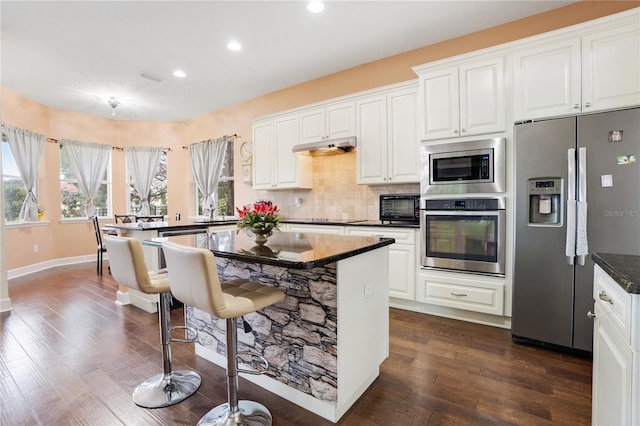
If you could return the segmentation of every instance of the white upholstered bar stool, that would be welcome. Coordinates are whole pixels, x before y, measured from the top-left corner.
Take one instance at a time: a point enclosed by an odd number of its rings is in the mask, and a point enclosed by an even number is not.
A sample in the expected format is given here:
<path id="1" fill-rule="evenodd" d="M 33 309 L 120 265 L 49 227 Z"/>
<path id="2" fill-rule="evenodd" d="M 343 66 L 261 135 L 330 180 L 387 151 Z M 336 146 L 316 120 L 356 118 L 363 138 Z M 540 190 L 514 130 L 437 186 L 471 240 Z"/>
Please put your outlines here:
<path id="1" fill-rule="evenodd" d="M 226 320 L 227 391 L 228 395 L 228 402 L 217 406 L 203 416 L 197 425 L 272 425 L 272 416 L 265 406 L 253 401 L 244 400 L 238 401 L 238 372 L 259 374 L 263 372 L 239 369 L 237 357 L 237 318 L 284 300 L 285 293 L 278 289 L 246 280 L 236 280 L 228 282 L 220 282 L 215 258 L 211 250 L 189 247 L 169 242 L 163 242 L 163 249 L 169 275 L 172 294 L 186 305 L 190 305 L 219 318 Z M 267 360 L 260 355 L 252 354 L 262 360 L 266 370 L 269 366 Z"/>
<path id="2" fill-rule="evenodd" d="M 133 392 L 133 400 L 137 405 L 147 408 L 159 408 L 175 404 L 194 394 L 201 384 L 201 379 L 198 373 L 190 370 L 172 370 L 171 361 L 171 328 L 183 329 L 187 327 L 170 327 L 170 310 L 171 296 L 167 271 L 148 271 L 145 261 L 141 242 L 134 238 L 111 236 L 104 236 L 104 240 L 108 250 L 112 276 L 117 283 L 147 294 L 159 294 L 159 320 L 163 362 L 163 373 L 154 376 L 138 386 Z M 196 339 L 172 339 L 179 342 L 189 342 Z"/>

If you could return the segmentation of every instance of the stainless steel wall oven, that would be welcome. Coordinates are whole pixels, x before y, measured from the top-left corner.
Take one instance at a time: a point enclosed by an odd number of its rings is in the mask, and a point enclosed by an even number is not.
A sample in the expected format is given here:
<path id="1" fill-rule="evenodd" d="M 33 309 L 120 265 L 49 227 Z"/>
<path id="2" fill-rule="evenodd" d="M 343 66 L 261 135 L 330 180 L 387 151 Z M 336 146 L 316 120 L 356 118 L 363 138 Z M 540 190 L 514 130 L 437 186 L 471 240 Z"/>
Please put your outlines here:
<path id="1" fill-rule="evenodd" d="M 506 223 L 505 200 L 503 196 L 498 198 L 430 199 L 423 199 L 424 207 L 421 211 L 420 223 L 421 231 L 421 266 L 464 272 L 470 272 L 505 276 L 505 243 Z"/>

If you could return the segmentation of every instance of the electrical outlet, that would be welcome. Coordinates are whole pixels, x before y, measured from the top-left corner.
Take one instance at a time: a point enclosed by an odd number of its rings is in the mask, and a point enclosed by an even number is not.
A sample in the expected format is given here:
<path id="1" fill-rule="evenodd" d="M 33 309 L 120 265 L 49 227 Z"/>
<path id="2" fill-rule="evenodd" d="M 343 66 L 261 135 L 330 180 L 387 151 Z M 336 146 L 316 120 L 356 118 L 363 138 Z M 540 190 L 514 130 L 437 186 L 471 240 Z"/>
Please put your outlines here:
<path id="1" fill-rule="evenodd" d="M 36 243 L 33 247 L 34 254 L 35 253 L 37 253 L 39 249 L 38 245 Z"/>

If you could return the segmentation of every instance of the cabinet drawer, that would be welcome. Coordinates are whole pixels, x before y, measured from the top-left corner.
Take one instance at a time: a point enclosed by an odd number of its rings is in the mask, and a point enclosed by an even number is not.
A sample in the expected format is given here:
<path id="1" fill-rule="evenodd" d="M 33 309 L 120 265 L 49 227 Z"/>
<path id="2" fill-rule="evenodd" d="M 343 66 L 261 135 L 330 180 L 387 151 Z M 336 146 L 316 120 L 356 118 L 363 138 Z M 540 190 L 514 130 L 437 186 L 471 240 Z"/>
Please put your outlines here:
<path id="1" fill-rule="evenodd" d="M 349 227 L 345 230 L 347 235 L 362 236 L 381 236 L 387 238 L 394 238 L 397 244 L 415 244 L 417 230 L 410 228 L 396 228 L 374 227 Z"/>
<path id="2" fill-rule="evenodd" d="M 446 282 L 441 278 L 431 278 L 421 274 L 420 281 L 418 299 L 419 302 L 427 303 L 454 308 L 496 315 L 502 315 L 504 310 L 504 290 L 503 285 L 499 283 L 483 282 L 478 282 L 474 280 L 459 280 L 462 282 Z"/>
<path id="3" fill-rule="evenodd" d="M 315 225 L 297 224 L 291 223 L 286 225 L 286 232 L 299 232 L 303 233 L 305 232 L 312 233 L 325 234 L 340 235 L 344 235 L 344 227 L 337 225 Z"/>
<path id="4" fill-rule="evenodd" d="M 631 344 L 631 306 L 632 299 L 630 294 L 626 292 L 605 272 L 598 266 L 598 265 L 594 265 L 594 278 L 593 295 L 595 302 L 608 316 L 615 331 L 619 333 L 625 343 Z"/>

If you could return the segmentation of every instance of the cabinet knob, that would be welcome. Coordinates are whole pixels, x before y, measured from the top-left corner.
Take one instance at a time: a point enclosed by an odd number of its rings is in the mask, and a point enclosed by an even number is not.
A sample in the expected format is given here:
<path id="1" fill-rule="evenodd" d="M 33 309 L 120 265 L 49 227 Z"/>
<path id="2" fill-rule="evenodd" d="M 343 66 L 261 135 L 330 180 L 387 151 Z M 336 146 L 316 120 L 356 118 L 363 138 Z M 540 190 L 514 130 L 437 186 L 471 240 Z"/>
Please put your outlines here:
<path id="1" fill-rule="evenodd" d="M 585 105 L 585 107 L 590 107 L 591 106 L 590 102 L 586 102 Z"/>
<path id="2" fill-rule="evenodd" d="M 574 104 L 574 109 L 579 109 L 580 105 L 579 107 L 579 104 Z"/>
<path id="3" fill-rule="evenodd" d="M 609 303 L 613 305 L 614 303 L 612 299 L 607 295 L 605 291 L 601 291 L 598 296 L 600 300 L 602 300 Z"/>
<path id="4" fill-rule="evenodd" d="M 595 319 L 596 318 L 596 314 L 595 314 L 590 311 L 588 311 L 586 315 L 587 315 L 587 317 L 591 319 Z"/>
<path id="5" fill-rule="evenodd" d="M 453 133 L 456 133 L 457 135 L 458 131 L 457 129 L 453 131 L 455 132 Z"/>
<path id="6" fill-rule="evenodd" d="M 466 131 L 463 127 L 461 130 L 462 134 L 463 133 Z"/>

